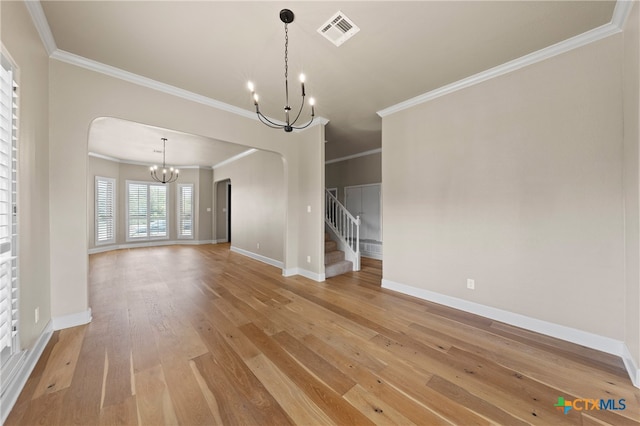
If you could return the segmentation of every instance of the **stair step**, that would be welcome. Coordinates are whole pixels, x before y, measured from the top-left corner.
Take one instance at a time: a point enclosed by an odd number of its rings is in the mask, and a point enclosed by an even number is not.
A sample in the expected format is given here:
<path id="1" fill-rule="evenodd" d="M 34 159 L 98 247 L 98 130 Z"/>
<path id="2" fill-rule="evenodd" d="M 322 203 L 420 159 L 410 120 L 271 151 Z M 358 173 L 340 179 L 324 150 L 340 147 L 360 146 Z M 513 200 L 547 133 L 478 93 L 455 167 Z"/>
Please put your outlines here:
<path id="1" fill-rule="evenodd" d="M 329 278 L 332 277 L 349 272 L 353 270 L 353 264 L 351 261 L 343 260 L 338 262 L 325 266 L 325 278 Z"/>
<path id="2" fill-rule="evenodd" d="M 335 263 L 345 260 L 345 255 L 344 251 L 336 250 L 334 251 L 326 252 L 324 258 L 324 263 L 325 265 L 329 265 Z"/>
<path id="3" fill-rule="evenodd" d="M 325 241 L 325 253 L 333 251 L 336 251 L 338 246 L 336 242 L 332 240 L 327 240 L 329 241 Z"/>
<path id="4" fill-rule="evenodd" d="M 331 240 L 331 237 L 329 233 L 325 231 L 324 236 L 325 241 L 327 241 Z"/>

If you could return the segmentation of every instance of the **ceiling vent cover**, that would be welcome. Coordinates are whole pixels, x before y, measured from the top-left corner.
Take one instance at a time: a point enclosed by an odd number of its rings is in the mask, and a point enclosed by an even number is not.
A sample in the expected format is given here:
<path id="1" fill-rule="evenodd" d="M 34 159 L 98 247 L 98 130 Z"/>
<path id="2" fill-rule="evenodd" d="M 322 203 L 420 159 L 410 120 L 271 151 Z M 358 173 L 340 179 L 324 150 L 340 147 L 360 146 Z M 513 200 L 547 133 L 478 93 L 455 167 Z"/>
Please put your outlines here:
<path id="1" fill-rule="evenodd" d="M 340 11 L 336 12 L 330 19 L 317 30 L 318 32 L 338 47 L 361 30 L 348 18 Z"/>

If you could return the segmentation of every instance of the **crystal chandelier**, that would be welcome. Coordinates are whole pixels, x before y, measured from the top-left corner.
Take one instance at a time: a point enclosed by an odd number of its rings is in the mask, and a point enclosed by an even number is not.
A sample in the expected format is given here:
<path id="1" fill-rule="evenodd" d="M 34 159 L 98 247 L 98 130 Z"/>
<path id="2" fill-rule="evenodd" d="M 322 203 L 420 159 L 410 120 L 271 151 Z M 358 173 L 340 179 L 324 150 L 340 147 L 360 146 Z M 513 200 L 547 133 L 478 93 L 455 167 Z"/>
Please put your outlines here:
<path id="1" fill-rule="evenodd" d="M 150 168 L 150 172 L 152 179 L 158 182 L 165 184 L 175 182 L 178 178 L 179 170 L 172 167 L 167 169 L 165 161 L 166 148 L 166 144 L 167 138 L 160 138 L 163 142 L 163 160 L 161 172 L 157 165 L 151 166 Z"/>
<path id="2" fill-rule="evenodd" d="M 303 73 L 300 76 L 302 101 L 299 109 L 292 121 L 291 118 L 291 108 L 289 102 L 288 67 L 288 24 L 294 21 L 294 15 L 292 11 L 288 9 L 284 9 L 280 11 L 280 20 L 284 23 L 285 35 L 284 65 L 285 89 L 285 105 L 284 109 L 285 115 L 285 122 L 281 123 L 273 121 L 262 114 L 259 107 L 258 96 L 255 91 L 255 87 L 252 82 L 248 82 L 248 88 L 251 93 L 255 107 L 257 116 L 260 121 L 269 127 L 279 129 L 284 129 L 285 132 L 290 132 L 296 129 L 303 129 L 307 127 L 313 122 L 315 114 L 314 107 L 314 99 L 310 97 L 309 102 L 311 109 L 311 115 L 310 119 L 306 124 L 299 126 L 295 126 L 302 112 L 305 102 L 306 93 L 305 92 L 305 77 Z"/>

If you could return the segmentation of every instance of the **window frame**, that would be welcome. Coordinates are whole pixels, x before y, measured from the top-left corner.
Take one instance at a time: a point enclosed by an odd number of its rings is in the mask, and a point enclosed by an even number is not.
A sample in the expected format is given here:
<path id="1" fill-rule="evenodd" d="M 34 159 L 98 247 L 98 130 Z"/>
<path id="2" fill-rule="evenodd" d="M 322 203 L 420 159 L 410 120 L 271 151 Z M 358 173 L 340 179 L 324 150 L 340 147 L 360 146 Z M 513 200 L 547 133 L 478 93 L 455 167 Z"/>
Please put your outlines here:
<path id="1" fill-rule="evenodd" d="M 195 211 L 195 195 L 194 193 L 195 187 L 193 183 L 177 183 L 176 222 L 176 233 L 178 239 L 194 239 L 195 233 L 195 225 L 194 221 Z M 189 236 L 182 233 L 181 221 L 183 216 L 182 207 L 183 199 L 182 192 L 183 188 L 191 188 L 191 204 L 190 215 L 191 227 Z"/>
<path id="2" fill-rule="evenodd" d="M 170 192 L 166 184 L 144 181 L 125 180 L 125 226 L 126 242 L 142 242 L 168 240 L 170 235 Z M 146 224 L 146 235 L 141 237 L 132 237 L 130 231 L 130 184 L 143 185 L 147 187 Z M 151 210 L 150 206 L 151 202 L 151 187 L 157 187 L 164 188 L 165 192 L 165 235 L 157 236 L 152 236 L 150 231 L 151 221 Z"/>
<path id="3" fill-rule="evenodd" d="M 114 244 L 116 243 L 117 228 L 116 230 L 117 224 L 117 182 L 115 178 L 112 178 L 100 176 L 95 176 L 95 216 L 94 220 L 95 224 L 95 246 L 103 245 Z M 107 240 L 100 241 L 99 236 L 99 224 L 100 220 L 99 213 L 99 182 L 102 181 L 107 182 L 107 184 L 111 185 L 111 193 L 112 227 L 112 236 Z"/>
<path id="4" fill-rule="evenodd" d="M 8 150 L 7 173 L 5 177 L 8 182 L 5 189 L 8 195 L 5 203 L 8 207 L 8 234 L 3 237 L 4 241 L 0 241 L 0 264 L 9 276 L 8 285 L 4 287 L 5 293 L 8 288 L 8 306 L 9 320 L 5 325 L 9 325 L 9 343 L 0 343 L 0 376 L 6 378 L 12 375 L 21 359 L 20 330 L 21 325 L 19 304 L 20 298 L 19 272 L 18 241 L 19 232 L 18 205 L 19 180 L 18 173 L 19 125 L 19 102 L 18 67 L 2 45 L 0 56 L 0 67 L 3 73 L 7 73 L 7 78 L 0 77 L 4 81 L 9 81 L 10 91 L 1 96 L 9 95 L 7 108 L 2 108 L 2 99 L 0 99 L 0 114 L 9 123 L 6 131 L 7 141 L 0 140 L 1 145 L 7 143 L 6 152 Z M 4 393 L 11 379 L 0 382 L 0 393 Z M 1 84 L 0 90 L 5 87 Z"/>

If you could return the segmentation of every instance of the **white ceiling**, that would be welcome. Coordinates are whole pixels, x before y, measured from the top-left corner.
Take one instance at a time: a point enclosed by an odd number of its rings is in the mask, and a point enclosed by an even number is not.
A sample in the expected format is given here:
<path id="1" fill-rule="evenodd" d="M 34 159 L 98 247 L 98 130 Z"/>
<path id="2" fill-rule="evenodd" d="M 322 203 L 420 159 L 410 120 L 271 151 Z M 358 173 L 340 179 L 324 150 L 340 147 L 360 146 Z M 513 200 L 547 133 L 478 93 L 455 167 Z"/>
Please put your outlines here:
<path id="1" fill-rule="evenodd" d="M 189 166 L 211 167 L 247 152 L 251 150 L 245 146 L 214 140 L 204 137 L 109 117 L 95 119 L 90 128 L 89 142 L 88 149 L 90 153 L 115 160 L 147 165 L 152 164 L 161 165 L 163 160 L 163 142 L 160 138 L 166 138 L 166 165 L 181 167 Z"/>
<path id="2" fill-rule="evenodd" d="M 316 114 L 329 119 L 326 131 L 326 160 L 375 149 L 381 147 L 381 121 L 377 111 L 536 51 L 610 22 L 616 1 L 348 1 L 344 2 L 316 1 L 277 2 L 267 1 L 45 1 L 42 6 L 58 49 L 115 67 L 251 111 L 253 107 L 246 85 L 247 80 L 254 81 L 261 98 L 261 109 L 269 116 L 279 119 L 284 103 L 284 27 L 278 16 L 281 9 L 287 7 L 295 13 L 295 21 L 289 25 L 289 61 L 292 107 L 296 106 L 298 87 L 296 77 L 302 70 L 307 76 L 307 93 L 317 99 Z M 336 47 L 317 33 L 317 29 L 339 9 L 360 27 L 360 32 L 341 46 Z M 142 139 L 148 135 L 143 132 L 136 137 L 117 137 L 126 141 L 109 147 L 109 156 L 123 156 L 115 149 L 119 144 L 126 148 L 137 147 L 137 155 L 142 157 Z M 115 141 L 106 124 L 99 132 L 107 136 L 93 148 L 105 150 Z M 150 134 L 148 142 L 156 148 L 161 144 L 158 134 Z M 168 159 L 175 154 L 170 143 L 179 136 L 173 135 L 168 143 Z M 233 149 L 225 147 L 230 156 Z"/>

